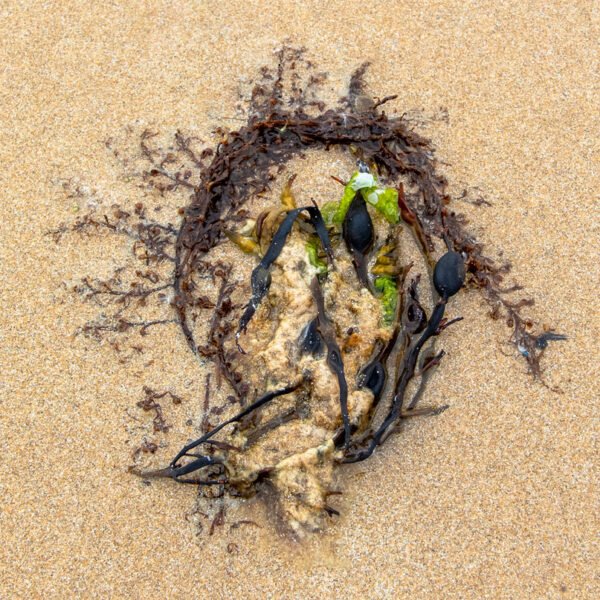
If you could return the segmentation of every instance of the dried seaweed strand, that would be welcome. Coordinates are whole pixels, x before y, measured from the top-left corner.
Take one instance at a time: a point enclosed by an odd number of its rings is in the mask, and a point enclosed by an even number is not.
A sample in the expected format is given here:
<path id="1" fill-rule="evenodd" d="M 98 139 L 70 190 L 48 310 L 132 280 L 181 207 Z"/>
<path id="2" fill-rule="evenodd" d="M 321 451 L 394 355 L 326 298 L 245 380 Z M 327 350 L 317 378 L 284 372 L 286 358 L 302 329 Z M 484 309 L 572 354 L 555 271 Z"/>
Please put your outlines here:
<path id="1" fill-rule="evenodd" d="M 331 371 L 337 377 L 339 390 L 339 399 L 344 431 L 344 447 L 348 448 L 350 443 L 351 431 L 347 402 L 348 396 L 348 387 L 345 375 L 342 354 L 336 339 L 335 330 L 333 325 L 326 313 L 324 299 L 321 287 L 318 278 L 314 277 L 311 283 L 311 289 L 313 297 L 317 306 L 317 328 L 327 348 L 327 364 Z"/>
<path id="2" fill-rule="evenodd" d="M 202 444 L 208 442 L 211 438 L 228 425 L 240 421 L 245 417 L 276 398 L 280 396 L 288 394 L 298 389 L 303 382 L 301 381 L 280 389 L 268 392 L 233 417 L 221 423 L 194 441 L 184 446 L 177 454 L 166 469 L 140 474 L 143 476 L 166 477 L 177 479 L 183 475 L 196 471 L 207 466 L 212 466 L 220 462 L 216 457 L 206 456 L 195 457 L 194 461 L 182 466 L 178 464 L 181 459 L 186 456 L 196 456 L 190 455 L 190 451 Z"/>

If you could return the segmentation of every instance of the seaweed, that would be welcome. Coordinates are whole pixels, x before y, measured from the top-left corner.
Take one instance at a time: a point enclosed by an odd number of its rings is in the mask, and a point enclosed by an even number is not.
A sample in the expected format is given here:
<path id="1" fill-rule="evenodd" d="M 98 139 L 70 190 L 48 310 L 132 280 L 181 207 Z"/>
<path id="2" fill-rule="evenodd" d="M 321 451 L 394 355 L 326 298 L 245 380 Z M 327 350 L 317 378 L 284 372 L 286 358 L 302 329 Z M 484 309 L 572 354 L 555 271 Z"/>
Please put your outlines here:
<path id="1" fill-rule="evenodd" d="M 410 380 L 414 377 L 418 359 L 423 346 L 434 336 L 436 336 L 452 322 L 443 323 L 443 319 L 447 303 L 450 297 L 456 294 L 464 283 L 464 265 L 461 269 L 462 259 L 459 254 L 457 263 L 456 253 L 448 252 L 442 256 L 435 266 L 433 279 L 436 289 L 441 296 L 420 336 L 411 344 L 406 353 L 401 367 L 398 372 L 393 396 L 388 414 L 378 428 L 369 434 L 370 440 L 366 448 L 357 450 L 353 453 L 346 453 L 343 459 L 345 463 L 359 462 L 368 458 L 387 436 L 400 419 L 406 392 Z M 415 409 L 417 397 L 407 407 L 408 412 Z M 441 281 L 443 285 L 435 285 Z"/>
<path id="2" fill-rule="evenodd" d="M 345 375 L 342 354 L 336 339 L 335 330 L 333 324 L 326 313 L 323 295 L 318 279 L 315 276 L 311 284 L 311 289 L 317 308 L 317 329 L 327 349 L 327 364 L 332 373 L 336 376 L 338 382 L 339 392 L 339 399 L 343 424 L 343 431 L 344 447 L 349 448 L 351 433 L 347 402 L 348 392 L 348 387 Z"/>
<path id="3" fill-rule="evenodd" d="M 216 387 L 226 381 L 235 395 L 229 398 L 242 406 L 242 411 L 211 429 L 208 414 L 221 414 L 224 408 L 210 407 L 210 381 L 207 377 L 201 437 L 183 447 L 167 468 L 142 475 L 168 477 L 184 482 L 220 486 L 226 483 L 223 461 L 217 451 L 227 444 L 211 439 L 227 425 L 237 423 L 277 397 L 293 392 L 303 381 L 266 393 L 248 404 L 250 386 L 236 369 L 236 352 L 227 349 L 226 340 L 239 339 L 270 287 L 270 270 L 298 217 L 304 211 L 317 236 L 309 249 L 312 264 L 320 267 L 316 244 L 317 237 L 331 264 L 333 259 L 327 228 L 341 225 L 362 284 L 368 286 L 367 256 L 373 245 L 371 220 L 365 202 L 380 210 L 391 224 L 399 220 L 410 228 L 432 274 L 432 295 L 440 295 L 429 318 L 418 297 L 419 274 L 403 289 L 410 265 L 399 269 L 388 256 L 375 264 L 372 291 L 382 293 L 387 323 L 394 328 L 389 342 L 376 342 L 373 356 L 360 372 L 358 383 L 374 392 L 373 411 L 387 407 L 382 423 L 354 438 L 347 408 L 348 388 L 334 326 L 327 315 L 319 278 L 311 286 L 318 316 L 306 326 L 298 341 L 303 352 L 317 354 L 326 346 L 327 364 L 338 380 L 343 429 L 334 439 L 345 463 L 364 460 L 391 434 L 401 419 L 415 413 L 426 378 L 444 355 L 424 346 L 456 320 L 444 320 L 447 301 L 463 286 L 480 290 L 490 307 L 492 318 L 503 318 L 511 329 L 511 341 L 525 359 L 534 378 L 543 381 L 540 362 L 549 342 L 567 339 L 555 331 L 541 331 L 522 311 L 534 303 L 530 298 L 508 299 L 521 285 L 503 286 L 511 265 L 494 260 L 468 230 L 466 218 L 452 209 L 447 179 L 440 173 L 431 142 L 416 132 L 407 116 L 388 116 L 384 106 L 397 96 L 371 97 L 366 90 L 367 62 L 352 73 L 347 95 L 329 109 L 318 95 L 325 78 L 306 58 L 304 49 L 285 45 L 276 52 L 276 66 L 263 68 L 249 96 L 245 123 L 237 129 L 216 128 L 218 142 L 214 148 L 179 130 L 168 148 L 156 144 L 157 132 L 143 130 L 138 147 L 144 185 L 160 194 L 181 193 L 190 195 L 179 225 L 150 218 L 142 202 L 129 211 L 114 203 L 108 212 L 101 207 L 49 232 L 57 243 L 66 233 L 118 235 L 130 240 L 133 254 L 144 269 L 116 269 L 109 279 L 84 278 L 73 290 L 103 309 L 99 319 L 85 324 L 79 332 L 97 339 L 139 331 L 143 336 L 153 327 L 177 323 L 188 346 L 198 358 L 214 361 Z M 232 297 L 237 287 L 231 276 L 232 266 L 214 259 L 210 252 L 230 235 L 232 226 L 247 219 L 246 202 L 267 193 L 288 162 L 310 150 L 328 150 L 339 147 L 359 157 L 359 176 L 374 173 L 371 185 L 354 188 L 334 177 L 346 186 L 341 202 L 324 203 L 321 213 L 316 206 L 295 207 L 289 181 L 282 196 L 284 218 L 251 277 L 252 296 L 235 328 L 232 322 L 238 313 Z M 155 393 L 150 389 L 138 406 L 155 412 L 154 427 L 163 432 L 167 430 Z M 195 324 L 205 311 L 210 311 L 206 341 L 198 342 Z M 64 183 L 67 196 L 80 199 L 88 193 L 74 181 Z M 294 417 L 293 409 L 262 425 L 265 432 Z M 139 319 L 136 310 L 152 302 L 160 314 Z M 408 384 L 418 374 L 422 382 L 410 401 L 405 400 Z M 480 196 L 472 200 L 466 193 L 456 199 L 482 206 L 490 203 Z M 443 243 L 447 252 L 435 262 L 436 242 Z M 206 280 L 216 286 L 216 298 L 204 293 Z M 205 468 L 205 478 L 191 480 L 185 476 Z M 210 447 L 207 455 L 190 452 L 204 443 Z M 213 519 L 211 534 L 224 518 L 222 510 Z M 126 162 L 108 139 L 106 145 L 118 160 Z M 139 452 L 153 453 L 156 447 L 150 443 Z M 320 269 L 320 278 L 327 278 L 327 269 Z M 258 429 L 247 439 L 259 436 Z"/>
<path id="4" fill-rule="evenodd" d="M 201 485 L 218 485 L 226 483 L 227 479 L 215 479 L 193 480 L 181 479 L 186 475 L 204 468 L 223 465 L 223 460 L 218 457 L 207 455 L 200 455 L 192 454 L 191 451 L 203 444 L 211 444 L 213 437 L 227 425 L 240 422 L 243 418 L 251 414 L 278 397 L 289 394 L 299 388 L 303 380 L 280 389 L 269 391 L 233 417 L 224 421 L 197 439 L 184 446 L 177 454 L 167 468 L 150 471 L 142 471 L 136 470 L 135 473 L 144 478 L 152 478 L 161 477 L 174 479 L 182 483 L 189 483 Z M 186 464 L 180 464 L 181 458 L 190 457 L 194 459 Z"/>
<path id="5" fill-rule="evenodd" d="M 161 392 L 154 390 L 147 386 L 144 386 L 143 390 L 145 395 L 144 399 L 137 402 L 137 406 L 141 408 L 145 411 L 154 411 L 155 415 L 153 421 L 153 428 L 154 432 L 166 432 L 170 429 L 170 425 L 167 424 L 164 418 L 162 407 L 157 401 L 166 397 L 170 397 L 174 405 L 181 404 L 182 400 L 181 397 L 169 391 Z"/>
<path id="6" fill-rule="evenodd" d="M 352 255 L 354 264 L 359 280 L 365 288 L 369 286 L 367 267 L 368 254 L 372 247 L 375 240 L 373 224 L 364 200 L 361 194 L 356 192 L 345 214 L 342 226 L 343 237 L 349 251 Z"/>

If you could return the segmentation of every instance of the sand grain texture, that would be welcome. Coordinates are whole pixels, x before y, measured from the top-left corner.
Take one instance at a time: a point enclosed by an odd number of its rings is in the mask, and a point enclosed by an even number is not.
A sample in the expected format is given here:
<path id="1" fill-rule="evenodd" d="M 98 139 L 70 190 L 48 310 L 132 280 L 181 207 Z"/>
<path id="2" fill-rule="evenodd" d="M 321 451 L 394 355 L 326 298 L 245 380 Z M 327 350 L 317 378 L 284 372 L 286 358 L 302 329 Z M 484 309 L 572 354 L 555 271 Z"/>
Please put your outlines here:
<path id="1" fill-rule="evenodd" d="M 593 2 L 302 2 L 256 2 L 35 3 L 7 1 L 0 6 L 1 323 L 0 464 L 0 596 L 5 598 L 126 597 L 336 597 L 591 598 L 599 596 L 598 517 L 598 203 L 599 175 L 598 4 Z M 509 330 L 485 317 L 487 309 L 476 293 L 461 294 L 452 309 L 466 320 L 442 342 L 449 355 L 427 391 L 428 404 L 452 404 L 441 418 L 416 420 L 368 462 L 344 471 L 344 494 L 335 502 L 342 515 L 325 533 L 296 546 L 270 528 L 221 529 L 212 537 L 198 537 L 184 517 L 194 504 L 194 489 L 167 483 L 146 487 L 126 472 L 132 451 L 127 410 L 135 406 L 145 383 L 176 390 L 180 380 L 193 380 L 188 394 L 202 392 L 196 366 L 179 333 L 158 334 L 152 373 L 141 361 L 120 365 L 109 347 L 72 338 L 73 331 L 95 312 L 61 291 L 61 284 L 89 273 L 107 275 L 129 252 L 122 240 L 67 240 L 56 247 L 43 232 L 72 217 L 59 180 L 75 176 L 116 201 L 128 190 L 102 142 L 138 119 L 168 133 L 182 127 L 208 133 L 234 110 L 238 80 L 253 77 L 287 35 L 331 75 L 325 90 L 333 100 L 343 92 L 351 71 L 366 58 L 373 62 L 366 80 L 376 94 L 400 93 L 388 110 L 422 109 L 428 115 L 446 109 L 450 120 L 427 125 L 454 191 L 477 185 L 494 204 L 490 209 L 459 205 L 492 251 L 502 248 L 536 302 L 532 315 L 572 337 L 568 343 L 554 344 L 545 362 L 548 380 L 565 391 L 557 395 L 532 380 L 506 340 Z M 264 513 L 259 502 L 247 510 Z"/>

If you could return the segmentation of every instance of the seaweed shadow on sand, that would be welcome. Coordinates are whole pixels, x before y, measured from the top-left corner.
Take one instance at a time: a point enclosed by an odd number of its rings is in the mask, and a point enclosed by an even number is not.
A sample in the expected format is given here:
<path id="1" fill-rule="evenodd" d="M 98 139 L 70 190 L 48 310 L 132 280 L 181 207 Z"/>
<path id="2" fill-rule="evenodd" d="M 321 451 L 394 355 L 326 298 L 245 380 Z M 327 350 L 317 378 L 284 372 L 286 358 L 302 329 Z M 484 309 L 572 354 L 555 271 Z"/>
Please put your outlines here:
<path id="1" fill-rule="evenodd" d="M 395 431 L 403 418 L 417 414 L 438 414 L 444 409 L 416 409 L 426 379 L 444 356 L 424 347 L 456 320 L 443 318 L 449 300 L 464 286 L 478 289 L 489 304 L 492 318 L 503 318 L 511 329 L 511 339 L 534 377 L 543 382 L 540 360 L 549 342 L 566 338 L 552 331 L 540 331 L 522 312 L 533 303 L 531 299 L 510 299 L 522 286 L 503 287 L 503 281 L 511 266 L 494 261 L 467 230 L 465 218 L 451 209 L 446 179 L 439 172 L 430 142 L 415 132 L 403 116 L 388 116 L 382 107 L 395 96 L 374 99 L 366 94 L 364 79 L 368 62 L 352 73 L 347 94 L 335 108 L 327 108 L 317 94 L 326 77 L 315 71 L 302 49 L 285 46 L 278 51 L 275 68 L 263 68 L 251 94 L 245 124 L 235 131 L 218 129 L 219 143 L 214 147 L 200 147 L 195 139 L 178 132 L 171 148 L 152 147 L 153 133 L 143 132 L 140 142 L 144 182 L 164 193 L 175 190 L 189 190 L 191 197 L 178 226 L 151 219 L 141 203 L 129 211 L 114 206 L 111 215 L 87 214 L 51 232 L 57 240 L 67 232 L 105 231 L 132 239 L 135 256 L 145 265 L 127 281 L 120 269 L 107 281 L 83 279 L 76 291 L 113 312 L 81 328 L 83 334 L 98 338 L 177 322 L 191 352 L 214 362 L 217 386 L 225 380 L 231 389 L 229 417 L 211 428 L 207 414 L 218 415 L 226 409 L 210 408 L 210 392 L 207 379 L 202 436 L 184 446 L 166 468 L 150 471 L 132 470 L 146 478 L 165 477 L 247 496 L 279 477 L 279 491 L 298 496 L 306 511 L 287 506 L 286 518 L 298 528 L 319 528 L 319 515 L 337 512 L 326 503 L 328 475 L 315 475 L 317 492 L 283 475 L 281 468 L 266 466 L 243 478 L 229 463 L 228 453 L 239 448 L 231 438 L 218 442 L 214 436 L 232 424 L 250 431 L 242 445 L 248 445 L 297 416 L 299 400 L 258 428 L 252 419 L 266 407 L 291 394 L 306 398 L 312 384 L 309 373 L 275 389 L 258 390 L 245 377 L 238 364 L 241 337 L 271 287 L 271 271 L 296 223 L 313 237 L 327 263 L 311 280 L 310 291 L 317 314 L 301 335 L 300 352 L 324 361 L 337 383 L 339 413 L 331 435 L 293 467 L 306 478 L 306 471 L 322 469 L 324 462 L 339 464 L 365 460 Z M 360 175 L 378 178 L 393 191 L 395 214 L 385 216 L 391 224 L 411 230 L 427 267 L 434 303 L 429 318 L 419 299 L 419 274 L 408 281 L 409 264 L 396 269 L 390 256 L 380 255 L 372 272 L 388 273 L 393 297 L 390 336 L 374 342 L 372 355 L 355 375 L 357 390 L 368 390 L 371 400 L 360 422 L 348 413 L 348 379 L 344 367 L 344 355 L 323 293 L 341 250 L 333 250 L 330 235 L 341 237 L 356 271 L 356 281 L 375 296 L 383 294 L 369 274 L 369 260 L 373 258 L 374 228 L 361 187 L 354 187 L 336 225 L 324 218 L 316 204 L 297 208 L 292 200 L 272 223 L 272 234 L 251 277 L 251 297 L 242 314 L 232 298 L 237 287 L 231 282 L 232 265 L 211 258 L 211 251 L 230 236 L 233 229 L 251 216 L 243 206 L 252 198 L 269 193 L 273 182 L 289 161 L 310 149 L 327 150 L 335 147 L 350 151 L 358 160 Z M 146 304 L 152 297 L 161 299 L 165 313 L 147 320 L 131 319 L 131 308 Z M 198 341 L 194 326 L 208 310 L 208 334 L 203 342 Z M 205 293 L 205 281 L 215 284 L 216 298 Z M 147 406 L 163 417 L 155 400 Z M 147 444 L 143 452 L 154 452 L 157 445 Z M 234 404 L 240 408 L 231 416 Z"/>

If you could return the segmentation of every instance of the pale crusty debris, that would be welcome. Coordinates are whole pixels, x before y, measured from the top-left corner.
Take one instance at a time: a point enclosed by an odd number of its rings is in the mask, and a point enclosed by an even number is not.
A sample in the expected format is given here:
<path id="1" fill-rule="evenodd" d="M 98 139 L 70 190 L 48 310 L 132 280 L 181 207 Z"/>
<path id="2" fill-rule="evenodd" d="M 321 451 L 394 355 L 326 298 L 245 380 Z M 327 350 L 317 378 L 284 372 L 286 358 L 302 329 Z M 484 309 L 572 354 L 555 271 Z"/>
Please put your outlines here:
<path id="1" fill-rule="evenodd" d="M 333 438 L 342 422 L 337 379 L 328 367 L 324 356 L 300 355 L 298 340 L 303 327 L 316 317 L 317 311 L 309 286 L 317 271 L 309 262 L 305 245 L 307 236 L 295 227 L 272 269 L 272 283 L 268 295 L 258 310 L 243 339 L 246 355 L 241 355 L 240 367 L 246 381 L 260 393 L 304 380 L 308 382 L 292 394 L 278 399 L 261 410 L 259 421 L 249 426 L 239 428 L 227 441 L 237 449 L 228 451 L 225 464 L 230 484 L 242 493 L 251 493 L 253 484 L 261 474 L 268 473 L 268 478 L 277 491 L 280 513 L 287 524 L 298 534 L 305 530 L 319 529 L 327 507 L 326 499 L 332 488 L 336 451 Z M 350 256 L 340 243 L 336 249 L 335 269 L 331 269 L 323 288 L 327 313 L 335 324 L 338 343 L 342 352 L 349 391 L 348 408 L 351 424 L 359 430 L 365 428 L 374 395 L 367 389 L 357 389 L 357 374 L 369 359 L 376 339 L 387 340 L 392 332 L 383 326 L 381 304 L 369 291 L 359 286 Z M 293 417 L 249 443 L 255 430 L 279 415 L 295 413 Z"/>

